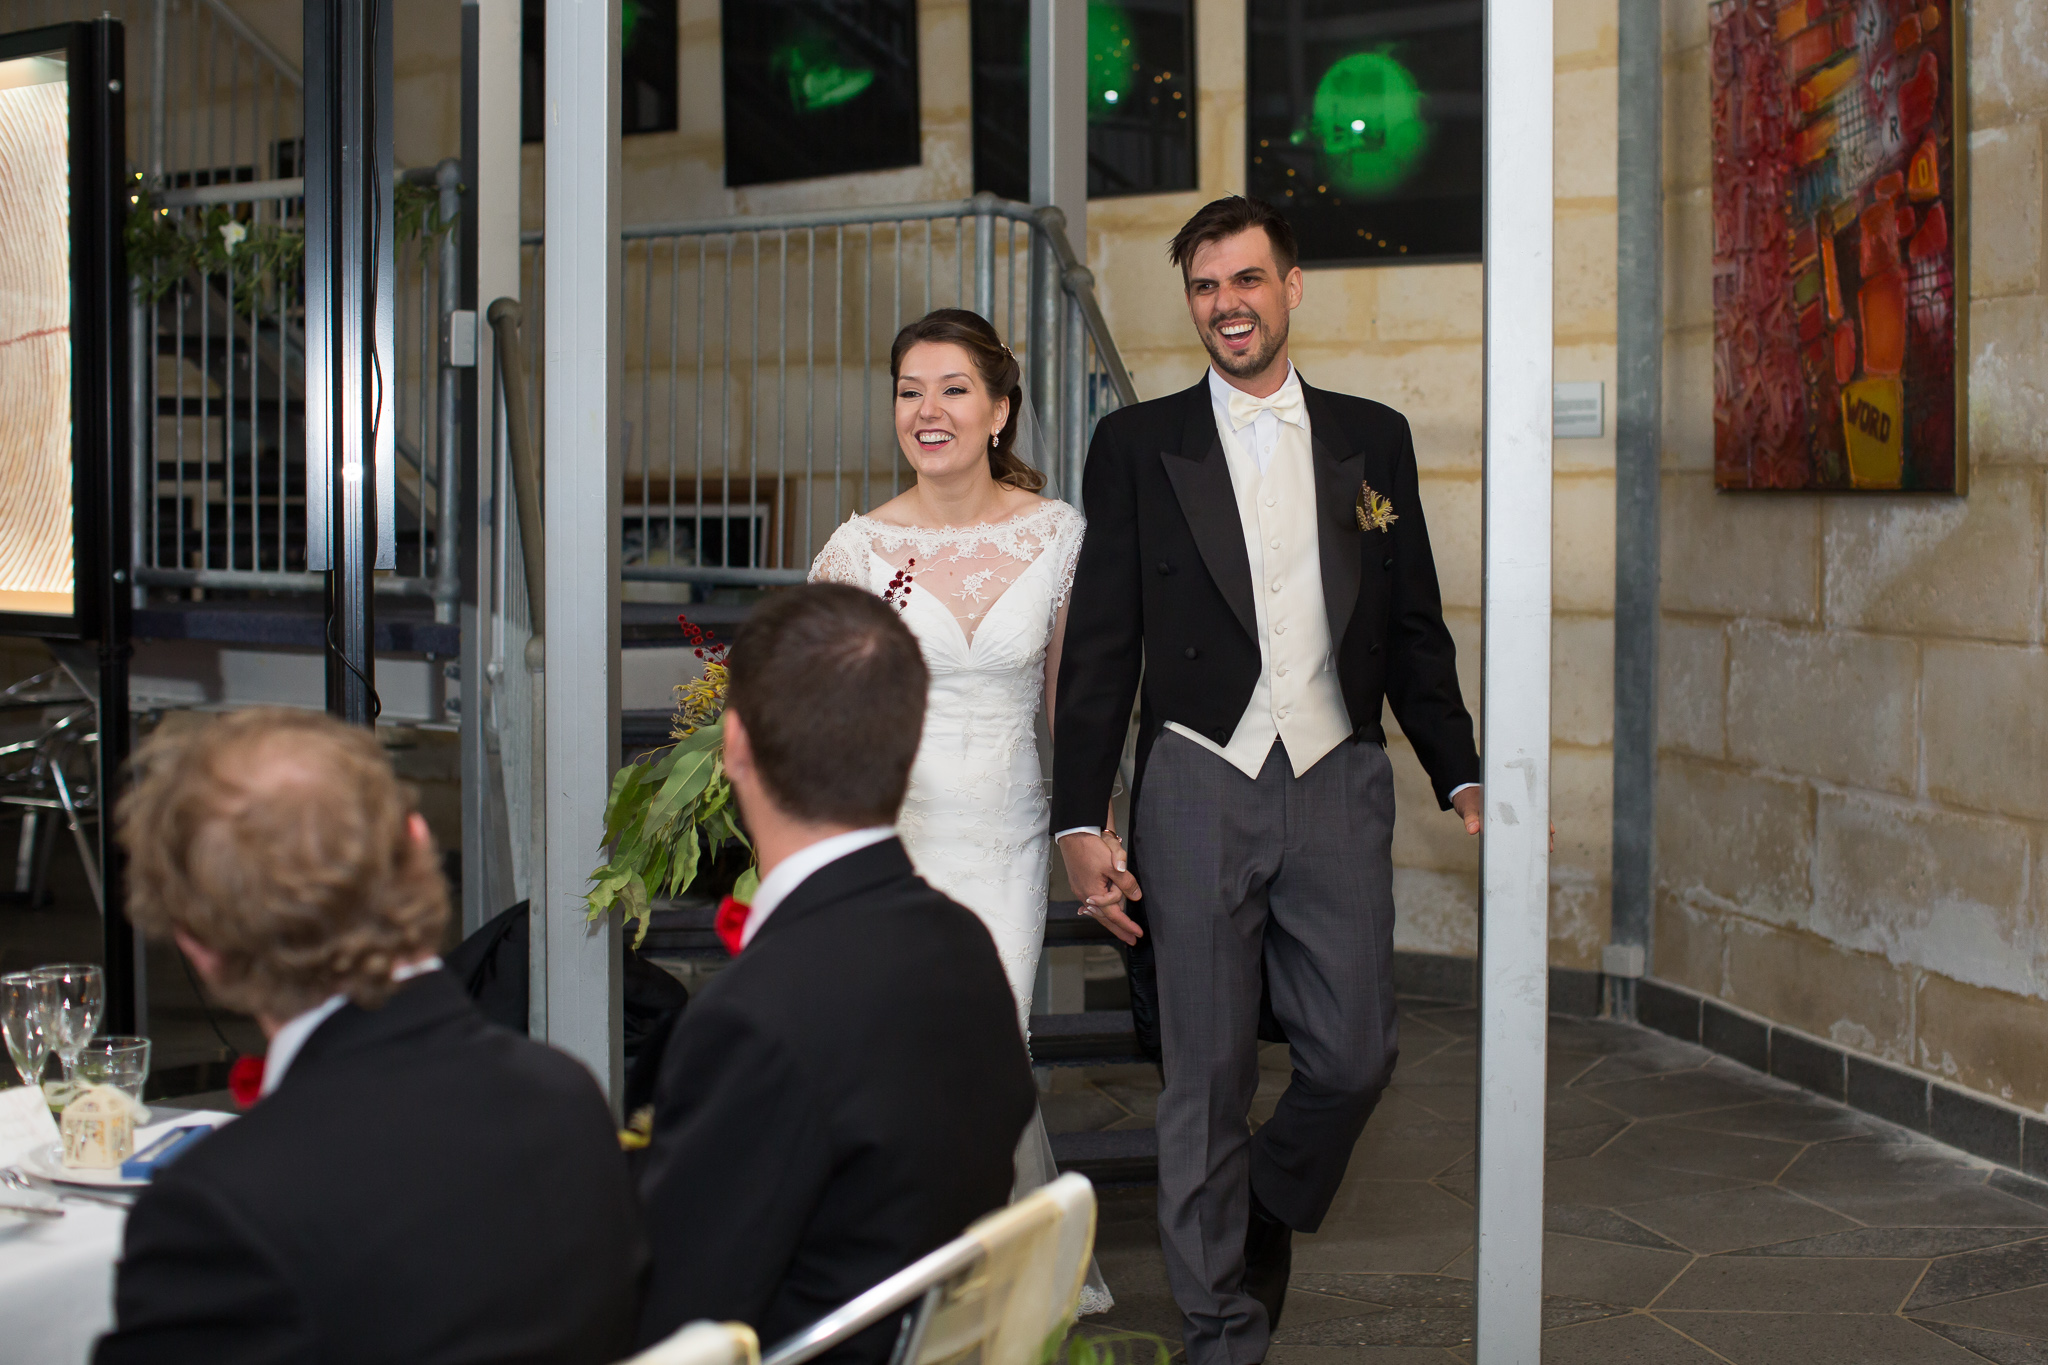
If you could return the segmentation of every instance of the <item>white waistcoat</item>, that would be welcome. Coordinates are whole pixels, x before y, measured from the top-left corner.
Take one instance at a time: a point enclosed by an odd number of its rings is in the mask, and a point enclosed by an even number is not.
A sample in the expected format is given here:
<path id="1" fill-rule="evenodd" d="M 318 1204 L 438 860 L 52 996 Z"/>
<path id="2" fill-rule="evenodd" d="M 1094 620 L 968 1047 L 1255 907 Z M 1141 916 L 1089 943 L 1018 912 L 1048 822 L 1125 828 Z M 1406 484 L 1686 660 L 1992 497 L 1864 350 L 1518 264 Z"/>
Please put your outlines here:
<path id="1" fill-rule="evenodd" d="M 1256 779 L 1277 736 L 1283 745 L 1293 772 L 1298 778 L 1353 732 L 1338 678 L 1323 589 L 1315 511 L 1315 485 L 1311 433 L 1305 428 L 1268 416 L 1264 420 L 1277 422 L 1277 438 L 1263 474 L 1251 445 L 1256 428 L 1232 429 L 1227 418 L 1218 427 L 1235 494 L 1253 583 L 1262 671 L 1228 745 L 1220 745 L 1174 722 L 1167 726 Z"/>

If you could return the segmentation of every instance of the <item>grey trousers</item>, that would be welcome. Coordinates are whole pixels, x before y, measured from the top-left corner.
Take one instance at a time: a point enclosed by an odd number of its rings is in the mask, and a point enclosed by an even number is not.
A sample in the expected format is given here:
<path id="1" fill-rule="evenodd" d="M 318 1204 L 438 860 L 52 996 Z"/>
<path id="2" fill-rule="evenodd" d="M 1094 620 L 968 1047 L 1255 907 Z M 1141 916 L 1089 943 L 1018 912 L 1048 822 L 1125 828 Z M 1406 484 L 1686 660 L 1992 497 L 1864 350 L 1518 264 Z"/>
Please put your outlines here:
<path id="1" fill-rule="evenodd" d="M 1393 1071 L 1399 1038 L 1392 975 L 1392 775 L 1385 749 L 1371 742 L 1345 742 L 1297 779 L 1277 742 L 1256 781 L 1183 736 L 1166 731 L 1151 750 L 1130 849 L 1156 957 L 1166 1084 L 1158 1105 L 1159 1221 L 1169 1281 L 1181 1311 L 1189 1365 L 1252 1365 L 1265 1359 L 1270 1334 L 1264 1309 L 1242 1289 L 1250 1190 L 1268 1212 L 1298 1231 L 1315 1232 L 1334 1198 L 1349 1157 Z M 1271 1119 L 1252 1136 L 1247 1118 L 1258 1079 L 1257 1038 L 1262 960 L 1274 1013 L 1289 1036 L 1293 1075 Z"/>

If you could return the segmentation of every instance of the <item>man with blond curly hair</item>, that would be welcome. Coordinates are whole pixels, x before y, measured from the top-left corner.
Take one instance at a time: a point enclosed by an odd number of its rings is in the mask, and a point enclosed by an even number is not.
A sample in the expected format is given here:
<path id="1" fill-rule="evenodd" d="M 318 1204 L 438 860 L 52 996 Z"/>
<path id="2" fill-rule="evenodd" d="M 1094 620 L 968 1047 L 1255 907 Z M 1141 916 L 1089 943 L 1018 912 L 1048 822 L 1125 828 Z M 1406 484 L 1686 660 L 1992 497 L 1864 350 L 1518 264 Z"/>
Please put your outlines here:
<path id="1" fill-rule="evenodd" d="M 116 1326 L 95 1351 L 97 1362 L 442 1362 L 492 1360 L 596 1365 L 627 1354 L 645 1246 L 631 1183 L 604 1097 L 575 1061 L 485 1022 L 439 964 L 448 900 L 428 826 L 371 733 L 314 713 L 251 709 L 156 735 L 136 753 L 134 786 L 118 806 L 119 837 L 130 858 L 130 917 L 148 933 L 174 940 L 217 998 L 254 1016 L 270 1041 L 260 1099 L 245 1117 L 208 1137 L 146 1189 L 129 1218 L 116 1289 Z"/>

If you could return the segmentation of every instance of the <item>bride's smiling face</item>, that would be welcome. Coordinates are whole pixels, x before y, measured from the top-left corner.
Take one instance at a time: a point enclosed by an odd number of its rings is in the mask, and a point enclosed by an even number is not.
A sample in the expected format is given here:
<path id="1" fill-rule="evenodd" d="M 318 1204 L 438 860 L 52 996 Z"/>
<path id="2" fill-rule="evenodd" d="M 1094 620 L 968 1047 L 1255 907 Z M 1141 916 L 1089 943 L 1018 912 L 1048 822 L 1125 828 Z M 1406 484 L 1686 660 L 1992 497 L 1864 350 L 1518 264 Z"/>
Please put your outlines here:
<path id="1" fill-rule="evenodd" d="M 982 380 L 968 351 L 957 344 L 925 341 L 911 347 L 903 356 L 895 387 L 895 426 L 904 456 L 921 478 L 942 479 L 979 467 L 986 474 L 992 437 L 1001 430 L 1009 415 L 1010 399 L 993 397 Z"/>

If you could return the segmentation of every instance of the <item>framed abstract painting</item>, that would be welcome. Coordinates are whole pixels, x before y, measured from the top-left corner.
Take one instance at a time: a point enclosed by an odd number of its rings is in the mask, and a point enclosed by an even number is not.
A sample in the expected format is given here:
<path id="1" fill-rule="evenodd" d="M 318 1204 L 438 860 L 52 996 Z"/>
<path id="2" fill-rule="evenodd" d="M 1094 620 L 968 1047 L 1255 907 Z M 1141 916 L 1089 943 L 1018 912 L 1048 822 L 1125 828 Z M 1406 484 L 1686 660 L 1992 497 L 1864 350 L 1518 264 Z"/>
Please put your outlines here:
<path id="1" fill-rule="evenodd" d="M 1711 12 L 1715 477 L 1723 489 L 1878 490 L 1960 493 L 1966 489 L 1964 332 L 1967 319 L 1961 143 L 1961 58 L 1950 0 L 1715 0 Z"/>

